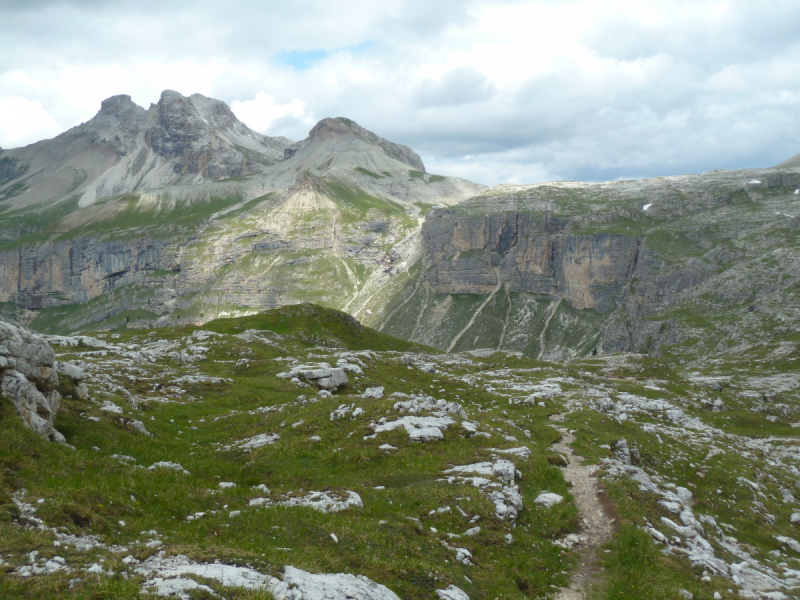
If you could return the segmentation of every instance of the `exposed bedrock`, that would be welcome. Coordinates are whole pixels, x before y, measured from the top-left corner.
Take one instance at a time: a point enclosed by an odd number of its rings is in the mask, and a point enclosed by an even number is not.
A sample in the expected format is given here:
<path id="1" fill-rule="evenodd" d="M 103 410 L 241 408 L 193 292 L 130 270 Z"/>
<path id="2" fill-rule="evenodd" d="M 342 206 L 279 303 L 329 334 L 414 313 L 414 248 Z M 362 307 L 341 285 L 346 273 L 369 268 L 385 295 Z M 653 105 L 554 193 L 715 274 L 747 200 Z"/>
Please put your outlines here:
<path id="1" fill-rule="evenodd" d="M 61 398 L 58 392 L 58 377 L 55 366 L 55 355 L 47 341 L 26 329 L 0 321 L 0 398 L 9 400 L 15 407 L 24 424 L 39 435 L 60 443 L 65 443 L 64 436 L 54 429 L 54 422 Z"/>
<path id="2" fill-rule="evenodd" d="M 564 233 L 570 221 L 553 219 L 538 220 L 525 213 L 509 213 L 475 217 L 460 217 L 448 211 L 435 211 L 426 218 L 423 235 L 434 268 L 430 272 L 429 281 L 438 293 L 489 293 L 503 281 L 509 291 L 551 295 L 567 301 L 573 308 L 584 309 L 590 308 L 602 313 L 610 312 L 625 294 L 625 287 L 637 269 L 644 248 L 640 238 L 609 234 L 575 235 Z"/>
<path id="3" fill-rule="evenodd" d="M 159 269 L 172 269 L 175 256 L 174 246 L 168 249 L 169 241 L 143 238 L 127 240 L 103 241 L 96 238 L 76 238 L 71 240 L 46 243 L 38 246 L 27 246 L 0 252 L 0 302 L 14 301 L 19 305 L 29 309 L 37 309 L 77 302 L 84 302 Z"/>

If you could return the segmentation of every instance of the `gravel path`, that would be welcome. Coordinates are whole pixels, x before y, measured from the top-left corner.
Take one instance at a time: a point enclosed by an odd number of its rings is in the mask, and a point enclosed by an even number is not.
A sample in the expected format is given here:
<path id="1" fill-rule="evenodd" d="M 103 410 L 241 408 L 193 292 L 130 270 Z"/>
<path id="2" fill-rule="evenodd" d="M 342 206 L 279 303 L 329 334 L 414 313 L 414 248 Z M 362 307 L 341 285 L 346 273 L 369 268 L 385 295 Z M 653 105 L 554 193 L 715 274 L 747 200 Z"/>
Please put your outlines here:
<path id="1" fill-rule="evenodd" d="M 561 588 L 555 600 L 577 600 L 585 598 L 593 585 L 599 583 L 602 578 L 597 552 L 599 547 L 608 542 L 612 536 L 614 519 L 607 515 L 599 496 L 602 492 L 597 477 L 593 475 L 597 470 L 597 466 L 582 466 L 583 457 L 576 455 L 569 446 L 576 438 L 565 429 L 557 428 L 562 434 L 562 439 L 551 447 L 567 457 L 568 465 L 562 468 L 565 480 L 571 484 L 570 491 L 574 498 L 582 520 L 581 535 L 585 537 L 576 548 L 580 563 L 574 574 L 569 588 Z M 559 420 L 560 415 L 550 419 Z"/>

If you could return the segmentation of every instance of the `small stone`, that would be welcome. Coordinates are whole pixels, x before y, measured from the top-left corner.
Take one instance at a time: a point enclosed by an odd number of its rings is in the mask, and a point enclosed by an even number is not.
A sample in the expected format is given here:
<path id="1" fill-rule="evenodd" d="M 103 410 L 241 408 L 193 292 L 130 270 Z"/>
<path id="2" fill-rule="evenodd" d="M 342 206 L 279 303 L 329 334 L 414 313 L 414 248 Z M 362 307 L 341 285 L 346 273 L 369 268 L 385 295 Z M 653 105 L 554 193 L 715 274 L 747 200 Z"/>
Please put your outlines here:
<path id="1" fill-rule="evenodd" d="M 383 397 L 384 393 L 384 387 L 380 386 L 376 386 L 378 387 L 373 387 L 367 388 L 364 392 L 361 397 L 365 399 L 379 399 Z"/>

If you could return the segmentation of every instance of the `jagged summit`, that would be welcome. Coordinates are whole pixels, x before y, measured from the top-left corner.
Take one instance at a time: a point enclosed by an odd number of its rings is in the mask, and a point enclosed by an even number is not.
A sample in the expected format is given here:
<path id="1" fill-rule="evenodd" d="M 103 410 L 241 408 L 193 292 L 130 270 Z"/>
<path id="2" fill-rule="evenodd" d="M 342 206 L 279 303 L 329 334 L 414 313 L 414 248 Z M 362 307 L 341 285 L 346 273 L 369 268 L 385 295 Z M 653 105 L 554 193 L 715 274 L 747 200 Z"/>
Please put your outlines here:
<path id="1" fill-rule="evenodd" d="M 0 194 L 10 200 L 12 208 L 77 201 L 80 206 L 87 206 L 102 198 L 138 190 L 158 188 L 178 184 L 195 184 L 260 171 L 282 159 L 283 149 L 292 142 L 284 137 L 274 138 L 257 133 L 241 122 L 224 102 L 196 94 L 187 97 L 174 90 L 165 90 L 157 103 L 145 109 L 134 103 L 129 95 L 115 95 L 103 101 L 99 111 L 93 118 L 50 140 L 44 140 L 25 147 L 2 152 L 0 172 Z"/>
<path id="2" fill-rule="evenodd" d="M 334 145 L 339 149 L 347 151 L 365 153 L 371 150 L 391 159 L 402 163 L 422 173 L 426 171 L 424 164 L 419 156 L 409 147 L 391 142 L 362 127 L 356 122 L 344 117 L 324 118 L 311 129 L 307 138 L 289 147 L 284 150 L 284 159 L 293 158 L 301 150 L 315 146 L 320 146 L 326 150 Z"/>
<path id="3" fill-rule="evenodd" d="M 126 115 L 138 109 L 144 112 L 144 110 L 132 101 L 131 96 L 124 94 L 112 96 L 101 102 L 101 106 L 100 113 L 116 116 Z"/>
<path id="4" fill-rule="evenodd" d="M 90 300 L 120 291 L 125 304 L 133 301 L 128 292 L 149 280 L 154 272 L 175 274 L 151 287 L 140 288 L 154 301 L 147 301 L 149 316 L 171 322 L 185 318 L 187 309 L 205 319 L 233 307 L 232 315 L 247 312 L 310 300 L 350 311 L 380 296 L 382 288 L 414 261 L 420 249 L 417 238 L 423 215 L 432 206 L 450 206 L 481 192 L 486 186 L 455 178 L 427 173 L 421 158 L 408 147 L 388 141 L 343 117 L 322 119 L 301 143 L 261 135 L 244 125 L 224 102 L 198 94 L 188 96 L 166 89 L 156 103 L 142 109 L 127 94 L 106 98 L 95 117 L 53 139 L 0 154 L 0 311 L 7 301 L 34 311 Z M 106 311 L 104 300 L 82 306 L 70 329 L 96 321 L 95 307 L 100 305 L 105 317 L 126 311 L 118 306 Z"/>

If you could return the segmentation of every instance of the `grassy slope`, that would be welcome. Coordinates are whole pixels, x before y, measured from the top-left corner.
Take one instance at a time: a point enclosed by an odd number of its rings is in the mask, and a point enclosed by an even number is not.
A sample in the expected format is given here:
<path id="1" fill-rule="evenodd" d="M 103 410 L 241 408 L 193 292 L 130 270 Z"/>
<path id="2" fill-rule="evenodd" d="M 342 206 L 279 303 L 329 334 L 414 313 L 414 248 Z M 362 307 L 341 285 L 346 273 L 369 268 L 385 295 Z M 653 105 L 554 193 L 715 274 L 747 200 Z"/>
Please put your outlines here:
<path id="1" fill-rule="evenodd" d="M 97 400 L 111 399 L 126 409 L 126 415 L 142 420 L 155 437 L 146 439 L 92 403 L 65 397 L 56 425 L 78 450 L 73 452 L 38 439 L 23 428 L 6 402 L 0 416 L 0 551 L 7 563 L 0 571 L 27 562 L 27 552 L 64 556 L 72 567 L 105 558 L 105 567 L 119 572 L 121 557 L 98 549 L 85 556 L 63 547 L 54 549 L 50 536 L 15 526 L 10 495 L 24 487 L 45 522 L 74 532 L 100 534 L 107 543 L 126 544 L 139 559 L 156 551 L 132 543 L 147 540 L 140 531 L 158 530 L 169 553 L 184 553 L 196 559 L 251 565 L 276 575 L 285 563 L 316 572 L 358 572 L 387 585 L 404 598 L 434 598 L 434 591 L 454 582 L 474 599 L 544 597 L 553 585 L 564 585 L 574 556 L 553 546 L 551 541 L 577 528 L 577 513 L 569 501 L 548 512 L 531 502 L 542 489 L 570 496 L 558 470 L 548 463 L 557 434 L 548 424 L 548 417 L 570 403 L 585 403 L 564 423 L 576 433 L 575 451 L 595 463 L 612 454 L 600 446 L 625 438 L 642 452 L 639 465 L 693 491 L 695 515 L 709 514 L 732 529 L 758 560 L 800 566 L 792 553 L 774 559 L 768 552 L 780 549 L 774 535 L 793 535 L 792 505 L 781 501 L 780 487 L 797 490 L 795 478 L 755 452 L 744 462 L 736 445 L 705 462 L 709 446 L 695 443 L 684 431 L 645 433 L 641 424 L 669 425 L 663 414 L 642 415 L 623 421 L 589 408 L 590 388 L 668 401 L 726 434 L 797 439 L 798 391 L 782 393 L 767 404 L 748 396 L 752 377 L 797 373 L 798 348 L 776 357 L 776 342 L 725 362 L 681 364 L 682 356 L 583 359 L 562 366 L 498 354 L 481 358 L 433 356 L 445 373 L 431 374 L 400 364 L 392 352 L 361 354 L 365 372 L 331 398 L 308 404 L 295 402 L 301 390 L 274 375 L 286 368 L 284 357 L 336 362 L 330 347 L 401 349 L 407 344 L 359 327 L 336 311 L 299 306 L 248 317 L 215 321 L 205 328 L 222 334 L 201 344 L 209 348 L 207 358 L 189 367 L 164 359 L 121 366 L 84 348 L 60 348 L 61 358 L 87 360 L 142 400 L 142 412 L 131 411 L 123 397 L 90 385 Z M 606 585 L 595 592 L 600 598 L 676 598 L 679 588 L 709 599 L 716 590 L 728 597 L 730 582 L 713 576 L 707 583 L 681 557 L 665 556 L 637 527 L 648 521 L 656 525 L 669 513 L 632 481 L 607 479 L 604 486 L 614 505 L 619 533 L 603 554 Z M 393 399 L 360 400 L 361 390 L 376 385 L 407 393 L 420 390 L 461 403 L 490 439 L 461 437 L 458 428 L 449 428 L 442 442 L 412 445 L 400 430 L 365 441 L 370 420 L 393 417 Z M 490 501 L 473 487 L 440 485 L 436 479 L 451 465 L 490 459 L 490 448 L 514 447 L 523 443 L 533 450 L 529 461 L 516 460 L 526 507 L 514 530 L 494 518 Z M 138 597 L 138 581 L 87 578 L 72 591 L 66 574 L 25 580 L 0 576 L 0 595 L 7 597 Z M 327 515 L 301 508 L 249 509 L 249 499 L 263 494 L 250 488 L 264 482 L 274 497 L 303 490 L 355 490 L 362 496 L 365 508 Z M 454 508 L 482 515 L 480 536 L 450 541 L 474 552 L 475 566 L 459 565 L 441 544 L 442 532 L 460 533 L 469 526 Z M 542 407 L 535 403 L 509 404 L 506 395 L 519 396 L 515 381 L 533 383 L 560 376 L 562 392 Z M 106 339 L 118 344 L 182 340 L 195 328 L 163 329 L 150 333 L 123 333 Z M 141 470 L 111 458 L 116 453 L 132 456 L 140 466 L 167 459 L 179 463 L 192 474 Z M 175 375 L 198 368 L 205 374 L 234 379 L 232 383 L 173 386 Z M 280 442 L 247 453 L 224 446 L 263 432 L 281 435 Z M 765 510 L 777 518 L 773 525 L 753 510 L 752 495 L 739 477 L 763 483 Z M 248 342 L 230 335 L 253 328 L 274 332 L 276 345 Z M 357 419 L 331 420 L 329 413 L 342 404 L 361 406 L 366 413 Z M 732 375 L 726 387 L 716 393 L 691 377 Z M 714 413 L 700 399 L 722 398 L 726 409 Z M 210 513 L 202 520 L 187 522 L 185 517 L 200 510 Z M 450 514 L 428 516 L 428 512 L 442 506 L 454 507 Z M 218 481 L 234 481 L 239 487 L 219 492 Z M 384 442 L 399 448 L 388 454 L 377 449 Z M 241 518 L 229 518 L 228 510 L 243 510 Z M 277 407 L 276 412 L 252 412 L 262 407 Z M 515 539 L 510 547 L 503 538 L 509 531 Z M 718 556 L 735 560 L 718 548 Z"/>
<path id="2" fill-rule="evenodd" d="M 234 334 L 250 329 L 269 331 L 313 344 L 334 345 L 354 350 L 397 351 L 407 352 L 436 351 L 430 348 L 377 332 L 371 328 L 363 326 L 351 316 L 340 311 L 311 304 L 288 305 L 251 316 L 216 320 L 205 324 L 202 328 L 221 333 Z"/>
<path id="3" fill-rule="evenodd" d="M 358 401 L 359 392 L 378 383 L 391 391 L 430 390 L 440 378 L 400 364 L 387 355 L 366 356 L 366 374 L 329 399 L 305 406 L 294 403 L 298 388 L 274 375 L 285 367 L 278 357 L 324 351 L 309 342 L 283 340 L 280 348 L 243 342 L 226 334 L 208 344 L 213 348 L 200 366 L 205 374 L 234 378 L 234 384 L 184 386 L 184 394 L 168 387 L 177 367 L 169 361 L 137 367 L 138 379 L 127 386 L 136 396 L 179 398 L 179 403 L 143 402 L 143 412 L 132 415 L 143 420 L 155 437 L 147 438 L 130 430 L 92 403 L 65 398 L 56 425 L 78 449 L 74 452 L 43 442 L 23 429 L 5 402 L 0 426 L 3 502 L 0 520 L 1 554 L 23 562 L 22 551 L 40 550 L 41 556 L 63 555 L 70 564 L 88 564 L 105 557 L 104 567 L 119 571 L 122 556 L 97 550 L 85 555 L 53 546 L 48 536 L 24 530 L 13 524 L 9 494 L 26 487 L 29 499 L 46 498 L 38 513 L 49 525 L 102 536 L 106 542 L 129 545 L 145 531 L 158 530 L 171 552 L 241 564 L 247 562 L 266 572 L 278 573 L 285 563 L 317 572 L 351 572 L 367 575 L 407 598 L 435 598 L 434 590 L 454 582 L 476 598 L 540 596 L 553 584 L 566 583 L 562 570 L 570 563 L 549 541 L 577 527 L 575 507 L 566 503 L 550 511 L 534 508 L 531 500 L 542 489 L 568 493 L 558 470 L 546 462 L 547 447 L 558 435 L 540 421 L 546 415 L 509 414 L 530 421 L 532 459 L 516 464 L 523 474 L 521 489 L 529 508 L 519 518 L 510 550 L 504 538 L 509 525 L 494 518 L 493 504 L 474 487 L 436 483 L 444 468 L 490 458 L 487 447 L 514 447 L 497 432 L 490 439 L 462 437 L 455 426 L 440 443 L 411 444 L 401 430 L 364 442 L 368 422 L 384 416 L 395 400 Z M 138 597 L 138 587 L 118 576 L 98 581 L 88 577 L 72 591 L 67 587 L 70 576 L 61 574 L 29 580 L 0 577 L 0 595 L 11 597 L 46 594 L 67 597 Z M 261 494 L 250 487 L 265 482 L 275 495 L 303 490 L 355 490 L 364 498 L 365 509 L 326 515 L 307 509 L 248 509 L 248 500 Z M 313 327 L 297 331 L 288 319 L 261 317 L 262 324 L 302 338 L 307 331 L 342 334 L 339 340 L 360 348 L 368 340 L 388 348 L 408 347 L 407 343 L 366 331 L 351 331 L 332 311 L 324 311 Z M 474 552 L 476 567 L 456 563 L 432 530 L 460 532 L 469 526 L 456 511 L 430 518 L 428 512 L 446 504 L 481 516 L 481 535 L 452 542 Z M 476 410 L 495 401 L 485 391 L 447 386 L 438 396 L 458 399 L 475 419 L 491 430 L 490 421 Z M 267 431 L 280 431 L 281 441 L 248 454 L 221 446 Z M 192 474 L 137 469 L 111 458 L 112 453 L 133 456 L 143 467 L 163 459 L 178 462 Z M 360 404 L 366 413 L 357 420 L 331 421 L 328 414 L 344 401 Z M 256 325 L 257 317 L 213 322 L 208 329 L 236 331 Z M 158 338 L 176 339 L 190 331 L 163 329 L 154 333 Z M 185 522 L 188 513 L 221 510 L 199 521 Z M 280 413 L 250 414 L 254 408 L 284 406 Z M 115 343 L 142 341 L 145 336 L 125 333 Z M 130 552 L 140 559 L 156 551 L 138 546 Z M 235 489 L 216 492 L 220 480 L 237 482 Z M 126 406 L 124 399 L 95 391 L 96 396 Z M 376 447 L 384 442 L 395 445 L 399 451 L 385 454 Z M 78 358 L 82 349 L 61 350 L 63 359 Z M 232 509 L 244 510 L 239 520 L 227 517 Z M 332 531 L 340 538 L 337 546 L 330 541 Z M 310 435 L 322 436 L 322 442 L 309 442 Z M 85 420 L 89 416 L 100 417 L 100 424 Z M 420 518 L 422 527 L 407 518 Z"/>

